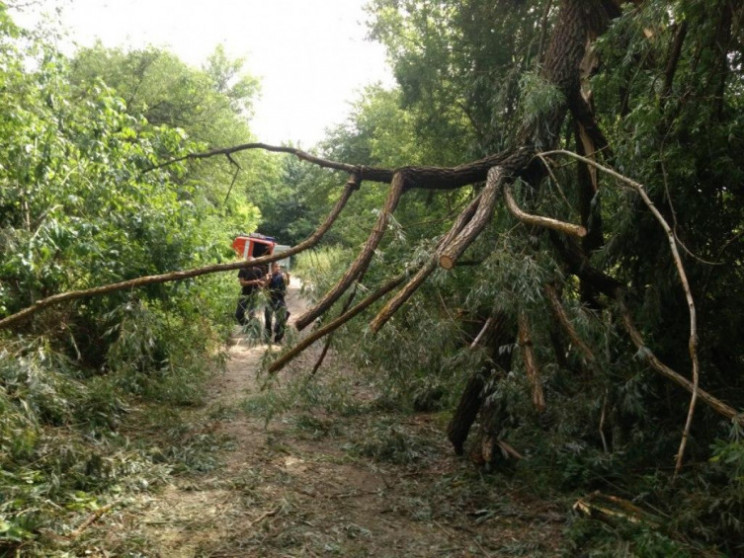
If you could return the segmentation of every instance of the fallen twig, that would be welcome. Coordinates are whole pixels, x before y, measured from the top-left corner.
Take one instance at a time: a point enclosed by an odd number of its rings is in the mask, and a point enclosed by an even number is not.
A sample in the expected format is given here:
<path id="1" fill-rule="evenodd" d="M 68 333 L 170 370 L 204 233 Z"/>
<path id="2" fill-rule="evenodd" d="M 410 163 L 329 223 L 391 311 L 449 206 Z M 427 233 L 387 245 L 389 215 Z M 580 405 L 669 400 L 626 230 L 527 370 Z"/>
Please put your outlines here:
<path id="1" fill-rule="evenodd" d="M 82 533 L 102 516 L 121 503 L 121 501 L 117 501 L 106 505 L 96 510 L 92 513 L 74 530 L 65 537 L 69 539 L 73 540 L 78 538 Z"/>
<path id="2" fill-rule="evenodd" d="M 264 520 L 277 514 L 281 510 L 281 506 L 277 506 L 277 507 L 262 514 L 257 518 L 250 522 L 248 525 L 249 528 L 255 526 Z"/>

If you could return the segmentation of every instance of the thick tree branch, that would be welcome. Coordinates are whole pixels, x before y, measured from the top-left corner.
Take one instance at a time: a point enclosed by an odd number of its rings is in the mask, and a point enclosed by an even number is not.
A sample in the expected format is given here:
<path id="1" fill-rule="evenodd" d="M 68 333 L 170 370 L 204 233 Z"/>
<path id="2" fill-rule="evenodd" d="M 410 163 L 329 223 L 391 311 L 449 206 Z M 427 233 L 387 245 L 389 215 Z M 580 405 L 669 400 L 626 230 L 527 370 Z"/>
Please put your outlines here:
<path id="1" fill-rule="evenodd" d="M 43 309 L 63 302 L 101 295 L 122 290 L 131 289 L 151 284 L 162 283 L 181 280 L 213 273 L 227 271 L 273 262 L 301 252 L 310 248 L 318 242 L 332 225 L 345 206 L 352 193 L 360 187 L 356 176 L 351 176 L 348 181 L 341 196 L 325 220 L 312 235 L 299 244 L 280 254 L 261 257 L 249 262 L 243 261 L 220 264 L 150 276 L 146 276 L 92 288 L 56 294 L 38 301 L 32 305 L 0 320 L 0 329 L 7 328 L 34 315 Z"/>
<path id="2" fill-rule="evenodd" d="M 575 275 L 583 282 L 588 282 L 596 289 L 613 300 L 618 298 L 624 289 L 623 284 L 614 278 L 593 267 L 574 238 L 560 235 L 550 230 L 550 239 L 558 254 L 565 266 L 568 273 Z"/>
<path id="3" fill-rule="evenodd" d="M 480 200 L 474 215 L 458 234 L 445 246 L 443 246 L 439 257 L 439 265 L 446 269 L 452 269 L 459 257 L 475 239 L 485 227 L 492 217 L 497 198 L 501 187 L 508 174 L 503 167 L 493 167 L 488 173 L 486 184 L 480 195 Z"/>
<path id="4" fill-rule="evenodd" d="M 414 276 L 380 311 L 370 324 L 371 331 L 377 333 L 383 326 L 412 295 L 436 268 L 442 248 L 447 246 L 462 230 L 467 223 L 472 219 L 481 200 L 482 191 L 460 214 L 445 237 L 439 242 L 434 254 L 419 270 Z"/>

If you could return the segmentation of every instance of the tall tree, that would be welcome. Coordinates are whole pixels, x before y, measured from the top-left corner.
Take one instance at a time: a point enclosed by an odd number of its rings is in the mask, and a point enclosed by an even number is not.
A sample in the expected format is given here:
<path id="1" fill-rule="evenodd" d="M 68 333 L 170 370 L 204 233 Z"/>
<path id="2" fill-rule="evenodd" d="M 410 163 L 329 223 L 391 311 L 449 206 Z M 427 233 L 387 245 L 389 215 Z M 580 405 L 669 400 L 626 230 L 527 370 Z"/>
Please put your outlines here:
<path id="1" fill-rule="evenodd" d="M 242 59 L 230 60 L 221 46 L 216 47 L 203 69 L 192 68 L 170 52 L 152 47 L 130 51 L 106 48 L 100 44 L 78 51 L 72 61 L 71 81 L 84 90 L 100 80 L 114 89 L 124 100 L 127 111 L 135 115 L 142 115 L 150 125 L 163 125 L 183 130 L 189 139 L 209 148 L 216 148 L 235 144 L 251 137 L 249 121 L 259 88 L 257 79 L 244 72 Z M 224 209 L 225 217 L 234 222 L 231 233 L 240 232 L 249 228 L 250 219 L 246 218 L 260 201 L 261 185 L 275 180 L 280 171 L 276 162 L 259 153 L 236 154 L 231 160 L 204 161 L 181 178 L 181 182 L 200 185 L 194 191 L 192 201 Z"/>

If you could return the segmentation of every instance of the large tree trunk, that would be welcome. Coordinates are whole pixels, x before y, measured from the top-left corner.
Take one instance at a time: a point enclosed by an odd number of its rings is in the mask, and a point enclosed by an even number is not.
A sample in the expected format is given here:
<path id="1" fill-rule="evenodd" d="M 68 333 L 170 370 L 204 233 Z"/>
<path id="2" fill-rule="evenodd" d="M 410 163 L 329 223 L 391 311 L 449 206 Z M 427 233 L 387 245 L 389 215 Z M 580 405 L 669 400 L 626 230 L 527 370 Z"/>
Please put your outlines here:
<path id="1" fill-rule="evenodd" d="M 476 436 L 474 447 L 479 448 L 493 443 L 498 437 L 500 419 L 501 415 L 487 399 L 493 393 L 497 382 L 507 373 L 511 365 L 511 351 L 501 350 L 505 346 L 513 344 L 516 338 L 516 325 L 503 313 L 490 318 L 487 326 L 487 320 L 482 320 L 480 325 L 488 328 L 487 334 L 478 342 L 488 350 L 489 362 L 470 377 L 466 385 L 454 414 L 448 426 L 447 435 L 457 455 L 464 454 L 464 447 L 472 426 L 481 412 L 481 424 Z"/>

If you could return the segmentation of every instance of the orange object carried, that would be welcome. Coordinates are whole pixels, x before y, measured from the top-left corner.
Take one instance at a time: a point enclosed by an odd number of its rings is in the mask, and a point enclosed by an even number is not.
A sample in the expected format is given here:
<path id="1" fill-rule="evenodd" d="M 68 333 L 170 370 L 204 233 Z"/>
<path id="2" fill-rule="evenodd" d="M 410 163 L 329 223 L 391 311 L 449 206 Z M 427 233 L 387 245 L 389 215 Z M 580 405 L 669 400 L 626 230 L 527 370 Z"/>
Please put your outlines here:
<path id="1" fill-rule="evenodd" d="M 274 238 L 254 233 L 244 235 L 240 235 L 235 238 L 232 244 L 233 249 L 239 257 L 246 259 L 249 257 L 259 257 L 267 255 L 272 255 L 276 243 Z"/>

